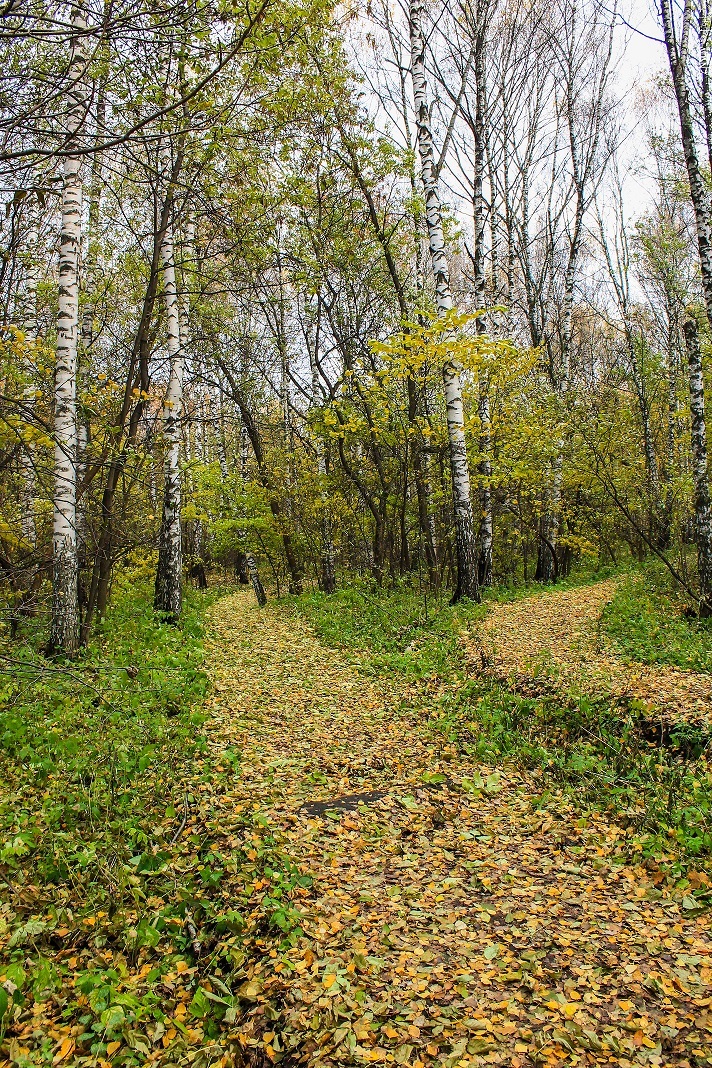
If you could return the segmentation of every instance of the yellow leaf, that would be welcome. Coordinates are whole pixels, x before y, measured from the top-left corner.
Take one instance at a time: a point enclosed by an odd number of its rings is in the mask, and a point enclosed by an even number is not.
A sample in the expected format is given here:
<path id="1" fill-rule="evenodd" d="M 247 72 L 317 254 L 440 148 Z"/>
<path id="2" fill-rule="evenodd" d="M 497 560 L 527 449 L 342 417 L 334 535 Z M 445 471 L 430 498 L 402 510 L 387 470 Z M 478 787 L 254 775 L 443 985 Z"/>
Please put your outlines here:
<path id="1" fill-rule="evenodd" d="M 329 989 L 333 985 L 336 980 L 336 976 L 335 973 L 326 973 L 323 978 L 323 984 L 326 989 Z"/>
<path id="2" fill-rule="evenodd" d="M 63 1060 L 72 1053 L 75 1047 L 75 1043 L 74 1039 L 70 1037 L 66 1037 L 62 1042 L 53 1060 L 53 1064 L 56 1064 Z"/>
<path id="3" fill-rule="evenodd" d="M 108 1056 L 112 1056 L 121 1046 L 121 1041 L 117 1040 L 110 1042 L 107 1046 L 106 1052 Z"/>

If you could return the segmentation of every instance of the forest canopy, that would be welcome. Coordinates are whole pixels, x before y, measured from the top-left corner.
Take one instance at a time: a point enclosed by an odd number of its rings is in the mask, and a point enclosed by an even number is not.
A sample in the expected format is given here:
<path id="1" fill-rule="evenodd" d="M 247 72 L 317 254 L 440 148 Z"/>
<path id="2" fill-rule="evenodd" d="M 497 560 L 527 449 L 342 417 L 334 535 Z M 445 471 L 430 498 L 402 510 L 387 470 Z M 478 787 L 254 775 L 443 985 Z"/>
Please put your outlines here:
<path id="1" fill-rule="evenodd" d="M 3 307 L 1 428 L 3 598 L 11 631 L 52 596 L 47 650 L 73 655 L 105 615 L 116 570 L 131 560 L 155 575 L 155 606 L 167 619 L 180 617 L 182 576 L 235 566 L 242 580 L 297 592 L 312 583 L 329 592 L 357 572 L 381 585 L 405 576 L 477 601 L 481 586 L 565 578 L 578 561 L 618 562 L 654 554 L 704 614 L 712 588 L 704 381 L 712 298 L 707 11 L 661 7 L 659 31 L 670 63 L 634 100 L 625 90 L 628 22 L 603 3 L 503 4 L 495 2 L 350 6 L 281 2 L 168 4 L 115 0 L 57 5 L 17 1 L 2 10 L 2 170 L 5 200 L 0 293 Z"/>

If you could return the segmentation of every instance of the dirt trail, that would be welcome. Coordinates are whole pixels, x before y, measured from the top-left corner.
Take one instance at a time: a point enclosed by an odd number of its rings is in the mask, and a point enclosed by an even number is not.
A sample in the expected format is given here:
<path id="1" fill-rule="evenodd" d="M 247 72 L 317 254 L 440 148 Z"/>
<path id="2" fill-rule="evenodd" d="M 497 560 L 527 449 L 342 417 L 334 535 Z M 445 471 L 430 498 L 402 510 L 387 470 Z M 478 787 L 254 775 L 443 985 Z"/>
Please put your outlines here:
<path id="1" fill-rule="evenodd" d="M 210 710 L 216 757 L 227 746 L 241 750 L 241 777 L 225 801 L 225 819 L 234 811 L 258 808 L 281 836 L 287 850 L 316 882 L 298 901 L 303 933 L 285 954 L 261 960 L 252 975 L 254 1003 L 235 1027 L 251 1063 L 342 1065 L 377 1063 L 442 1066 L 559 1064 L 712 1065 L 712 934 L 709 914 L 689 915 L 694 901 L 664 898 L 648 871 L 613 863 L 621 832 L 603 821 L 579 820 L 559 799 L 538 810 L 531 802 L 540 789 L 535 778 L 490 775 L 431 734 L 412 694 L 401 693 L 397 681 L 365 678 L 339 653 L 323 647 L 305 623 L 277 605 L 259 612 L 247 596 L 236 594 L 213 608 L 210 668 L 214 683 Z M 365 802 L 340 812 L 338 798 L 366 794 Z M 315 815 L 315 802 L 326 802 L 322 815 Z M 256 908 L 264 888 L 255 887 Z"/>
<path id="2" fill-rule="evenodd" d="M 712 675 L 693 672 L 667 665 L 646 665 L 626 660 L 616 654 L 611 643 L 599 630 L 601 614 L 613 595 L 617 580 L 611 579 L 591 585 L 565 590 L 548 591 L 513 602 L 496 605 L 488 615 L 476 639 L 467 642 L 470 659 L 480 670 L 484 653 L 487 671 L 525 689 L 537 682 L 560 692 L 575 691 L 617 698 L 635 699 L 650 712 L 669 720 L 712 723 Z"/>

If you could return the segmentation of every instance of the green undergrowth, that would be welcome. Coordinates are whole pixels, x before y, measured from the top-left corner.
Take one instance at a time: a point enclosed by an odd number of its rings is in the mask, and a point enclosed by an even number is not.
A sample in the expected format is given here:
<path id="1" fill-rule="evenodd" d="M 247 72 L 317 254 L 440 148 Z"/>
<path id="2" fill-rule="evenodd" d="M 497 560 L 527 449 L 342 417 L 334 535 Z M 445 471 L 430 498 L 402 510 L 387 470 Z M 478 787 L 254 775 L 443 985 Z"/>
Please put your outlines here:
<path id="1" fill-rule="evenodd" d="M 697 619 L 689 611 L 690 599 L 674 587 L 670 575 L 661 565 L 649 565 L 644 571 L 626 576 L 619 584 L 611 602 L 604 611 L 601 623 L 602 632 L 612 639 L 615 650 L 625 657 L 648 664 L 665 663 L 700 672 L 712 672 L 712 619 Z"/>
<path id="2" fill-rule="evenodd" d="M 45 661 L 40 652 L 42 619 L 16 641 L 0 646 L 0 990 L 0 1054 L 19 1066 L 57 1063 L 142 1065 L 147 1062 L 209 1064 L 195 1053 L 227 1031 L 255 994 L 255 962 L 298 937 L 298 914 L 291 901 L 309 886 L 258 810 L 221 807 L 240 772 L 240 753 L 212 748 L 202 704 L 209 684 L 203 666 L 203 617 L 220 592 L 189 591 L 180 627 L 157 622 L 148 585 L 119 583 L 108 617 L 88 649 L 71 663 Z"/>
<path id="3" fill-rule="evenodd" d="M 327 644 L 344 647 L 358 653 L 359 664 L 364 672 L 375 675 L 395 671 L 414 678 L 451 673 L 458 662 L 457 639 L 461 631 L 471 623 L 484 618 L 487 607 L 469 602 L 450 607 L 446 595 L 429 596 L 424 591 L 405 586 L 389 591 L 380 591 L 361 581 L 345 587 L 328 597 L 316 591 L 304 595 L 297 600 L 289 599 L 297 611 L 304 613 Z"/>
<path id="4" fill-rule="evenodd" d="M 424 728 L 443 736 L 454 749 L 487 765 L 513 763 L 543 772 L 542 805 L 558 791 L 565 791 L 583 810 L 605 811 L 628 830 L 621 842 L 622 853 L 657 860 L 674 875 L 708 857 L 712 849 L 712 779 L 706 756 L 706 739 L 693 730 L 672 731 L 660 744 L 647 740 L 636 712 L 606 700 L 597 701 L 572 691 L 568 697 L 524 696 L 466 666 L 458 638 L 465 629 L 474 632 L 487 606 L 440 606 L 426 616 L 421 595 L 406 589 L 380 595 L 358 588 L 341 590 L 331 597 L 313 593 L 298 604 L 324 642 L 345 648 L 368 674 L 401 673 L 405 682 L 415 682 L 415 697 L 423 711 Z M 625 581 L 637 589 L 637 576 Z"/>

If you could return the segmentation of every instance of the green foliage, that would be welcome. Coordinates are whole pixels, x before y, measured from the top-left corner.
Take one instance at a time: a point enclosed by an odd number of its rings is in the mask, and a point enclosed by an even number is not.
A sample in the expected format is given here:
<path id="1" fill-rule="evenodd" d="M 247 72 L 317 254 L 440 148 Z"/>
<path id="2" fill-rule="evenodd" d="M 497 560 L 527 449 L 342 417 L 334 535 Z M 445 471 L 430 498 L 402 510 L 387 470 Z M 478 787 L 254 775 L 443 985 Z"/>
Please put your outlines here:
<path id="1" fill-rule="evenodd" d="M 61 882 L 71 877 L 89 885 L 112 856 L 127 857 L 134 847 L 146 842 L 145 812 L 172 792 L 183 757 L 199 752 L 201 716 L 195 708 L 205 693 L 206 679 L 200 664 L 200 628 L 195 605 L 189 602 L 181 629 L 158 623 L 152 609 L 148 585 L 119 590 L 105 625 L 74 664 L 44 662 L 32 641 L 6 647 L 0 666 L 0 698 L 3 707 L 1 743 L 2 777 L 7 786 L 0 804 L 0 823 L 4 837 L 0 858 L 12 867 L 23 852 L 31 850 L 36 871 L 44 880 Z"/>
<path id="2" fill-rule="evenodd" d="M 298 610 L 306 613 L 322 638 L 331 645 L 343 645 L 360 650 L 359 664 L 365 672 L 376 675 L 390 671 L 397 671 L 418 679 L 433 675 L 447 675 L 453 670 L 457 636 L 468 623 L 484 617 L 485 608 L 471 603 L 449 606 L 444 595 L 434 598 L 430 595 L 405 585 L 390 592 L 378 591 L 371 583 L 355 582 L 330 597 L 316 592 L 303 596 L 295 604 Z"/>
<path id="3" fill-rule="evenodd" d="M 299 935 L 300 918 L 292 898 L 306 892 L 311 880 L 284 851 L 260 811 L 223 812 L 219 802 L 241 771 L 240 752 L 233 747 L 216 757 L 205 729 L 202 615 L 218 594 L 188 591 L 180 628 L 158 623 L 151 606 L 151 590 L 133 568 L 133 582 L 122 576 L 107 618 L 88 649 L 72 663 L 45 662 L 37 650 L 44 621 L 38 619 L 36 640 L 2 648 L 0 770 L 5 788 L 0 804 L 0 899 L 0 1038 L 4 1023 L 51 1017 L 65 1036 L 59 1049 L 101 1059 L 112 1055 L 121 1044 L 120 1064 L 141 1066 L 156 1043 L 185 1050 L 186 1042 L 209 1040 L 234 1023 L 240 1004 L 251 1000 L 251 960 L 268 946 L 289 947 Z M 49 1064 L 59 1051 L 45 1031 L 36 1031 L 26 1064 Z M 192 945 L 197 930 L 202 952 L 209 953 L 210 983 L 198 983 Z M 176 1013 L 176 998 L 188 1011 Z"/>
<path id="4" fill-rule="evenodd" d="M 689 600 L 671 588 L 669 574 L 658 564 L 650 564 L 643 574 L 632 574 L 619 585 L 611 602 L 604 611 L 601 628 L 613 640 L 614 646 L 622 655 L 648 664 L 665 663 L 696 671 L 712 672 L 712 620 L 694 618 L 683 614 L 685 608 L 689 608 Z"/>

